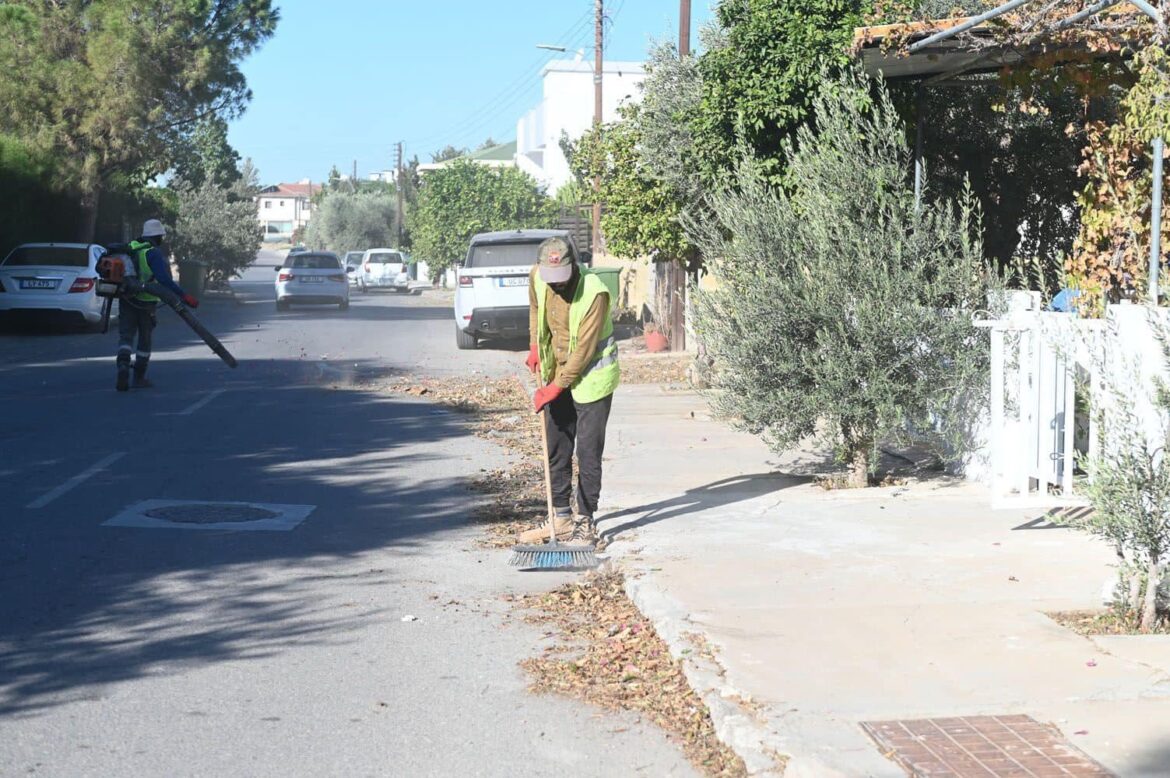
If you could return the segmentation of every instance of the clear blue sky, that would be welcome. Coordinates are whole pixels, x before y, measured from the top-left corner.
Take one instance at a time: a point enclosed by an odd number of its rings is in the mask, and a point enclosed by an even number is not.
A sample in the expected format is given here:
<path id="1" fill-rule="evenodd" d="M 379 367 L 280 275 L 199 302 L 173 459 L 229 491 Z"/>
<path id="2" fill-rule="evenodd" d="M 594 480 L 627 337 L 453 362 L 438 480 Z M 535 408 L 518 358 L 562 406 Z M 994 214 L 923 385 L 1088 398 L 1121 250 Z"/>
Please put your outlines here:
<path id="1" fill-rule="evenodd" d="M 516 119 L 540 101 L 540 68 L 547 60 L 569 56 L 535 49 L 537 43 L 566 45 L 571 51 L 581 47 L 592 58 L 593 0 L 336 0 L 288 0 L 280 3 L 281 19 L 274 37 L 242 67 L 255 97 L 244 116 L 232 123 L 229 139 L 242 156 L 252 157 L 265 184 L 310 178 L 322 181 L 333 164 L 349 173 L 356 158 L 359 177 L 393 166 L 393 144 L 405 141 L 407 159 L 416 154 L 423 163 L 446 144 L 474 147 L 489 136 L 501 141 L 514 140 Z M 606 0 L 608 24 L 605 59 L 643 61 L 652 39 L 677 37 L 679 0 Z M 709 0 L 692 0 L 692 46 L 696 45 L 699 26 L 710 18 Z"/>

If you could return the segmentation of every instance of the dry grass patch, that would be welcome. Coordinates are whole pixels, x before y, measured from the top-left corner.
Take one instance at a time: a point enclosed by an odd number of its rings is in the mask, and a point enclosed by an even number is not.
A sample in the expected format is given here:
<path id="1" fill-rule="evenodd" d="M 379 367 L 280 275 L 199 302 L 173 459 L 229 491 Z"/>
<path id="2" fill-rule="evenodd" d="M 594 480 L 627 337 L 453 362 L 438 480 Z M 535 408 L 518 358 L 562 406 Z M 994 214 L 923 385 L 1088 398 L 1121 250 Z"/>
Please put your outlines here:
<path id="1" fill-rule="evenodd" d="M 1142 632 L 1134 618 L 1128 618 L 1111 610 L 1095 610 L 1093 611 L 1075 611 L 1051 612 L 1046 614 L 1059 624 L 1083 636 L 1110 636 L 1152 634 L 1165 635 L 1170 634 L 1170 618 L 1163 618 L 1151 632 Z"/>
<path id="2" fill-rule="evenodd" d="M 620 573 L 590 574 L 579 583 L 568 584 L 546 594 L 528 596 L 518 602 L 530 612 L 526 620 L 550 629 L 548 634 L 556 640 L 541 657 L 526 660 L 520 664 L 532 677 L 532 691 L 567 695 L 607 709 L 633 711 L 660 726 L 671 739 L 679 743 L 690 762 L 710 776 L 746 776 L 745 764 L 733 751 L 717 739 L 708 710 L 685 680 L 682 668 L 649 622 L 626 596 Z"/>

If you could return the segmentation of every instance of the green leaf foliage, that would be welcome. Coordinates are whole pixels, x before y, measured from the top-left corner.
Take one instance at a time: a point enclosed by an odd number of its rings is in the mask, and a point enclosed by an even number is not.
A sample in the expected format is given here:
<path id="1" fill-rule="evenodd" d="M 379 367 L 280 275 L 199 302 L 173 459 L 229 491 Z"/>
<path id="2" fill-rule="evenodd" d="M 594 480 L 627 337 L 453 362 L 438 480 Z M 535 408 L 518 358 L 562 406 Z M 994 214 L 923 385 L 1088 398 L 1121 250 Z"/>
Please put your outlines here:
<path id="1" fill-rule="evenodd" d="M 202 261 L 208 264 L 208 282 L 220 282 L 230 280 L 254 260 L 262 243 L 263 231 L 257 216 L 257 204 L 252 196 L 259 190 L 256 173 L 249 160 L 245 160 L 239 180 L 230 187 L 219 187 L 210 176 L 199 185 L 177 182 L 175 186 L 178 216 L 172 232 L 171 241 L 177 259 Z"/>
<path id="2" fill-rule="evenodd" d="M 317 204 L 306 233 L 306 243 L 314 248 L 341 252 L 394 246 L 396 241 L 394 233 L 395 195 L 387 192 L 355 192 L 335 191 L 322 198 Z"/>
<path id="3" fill-rule="evenodd" d="M 766 164 L 744 148 L 735 186 L 712 197 L 714 220 L 689 224 L 717 280 L 717 289 L 696 295 L 697 331 L 713 360 L 712 396 L 717 408 L 779 450 L 815 433 L 830 439 L 851 466 L 854 485 L 863 485 L 878 442 L 914 428 L 954 430 L 957 445 L 968 402 L 975 404 L 985 384 L 987 347 L 972 325 L 972 314 L 984 305 L 987 282 L 979 241 L 977 214 L 970 203 L 927 202 L 918 210 L 905 175 L 911 159 L 904 128 L 884 89 L 853 73 L 829 84 L 811 101 L 818 126 L 803 126 L 779 150 L 788 159 L 787 186 L 771 185 Z"/>
<path id="4" fill-rule="evenodd" d="M 170 152 L 201 117 L 238 115 L 251 96 L 238 64 L 273 33 L 279 15 L 270 0 L 105 0 L 54 2 L 19 0 L 0 5 L 0 67 L 5 75 L 0 81 L 0 129 L 58 160 L 57 184 L 78 196 L 83 212 L 77 238 L 91 237 L 100 191 L 114 174 L 141 171 L 148 179 L 170 168 Z"/>
<path id="5" fill-rule="evenodd" d="M 475 234 L 488 231 L 551 227 L 555 222 L 555 204 L 532 177 L 515 168 L 486 166 L 470 161 L 456 159 L 446 166 L 427 173 L 421 180 L 415 208 L 409 212 L 407 222 L 412 237 L 414 258 L 426 261 L 435 277 L 461 261 L 467 250 L 469 239 Z"/>
<path id="6" fill-rule="evenodd" d="M 651 255 L 657 260 L 691 261 L 696 253 L 678 220 L 682 208 L 675 193 L 667 184 L 653 177 L 643 163 L 639 150 L 642 134 L 642 124 L 637 106 L 623 109 L 622 121 L 592 128 L 575 143 L 565 144 L 570 166 L 583 190 L 597 175 L 600 179 L 600 196 L 604 207 L 601 224 L 607 251 L 617 256 L 636 257 Z"/>
<path id="7" fill-rule="evenodd" d="M 737 159 L 736 148 L 741 138 L 753 151 L 763 175 L 774 181 L 782 174 L 784 142 L 801 122 L 808 118 L 826 68 L 844 66 L 851 60 L 847 49 L 870 4 L 867 0 L 722 0 L 714 11 L 718 31 L 715 44 L 699 58 L 698 67 L 703 80 L 701 104 L 693 125 L 699 167 L 709 179 L 730 171 Z"/>

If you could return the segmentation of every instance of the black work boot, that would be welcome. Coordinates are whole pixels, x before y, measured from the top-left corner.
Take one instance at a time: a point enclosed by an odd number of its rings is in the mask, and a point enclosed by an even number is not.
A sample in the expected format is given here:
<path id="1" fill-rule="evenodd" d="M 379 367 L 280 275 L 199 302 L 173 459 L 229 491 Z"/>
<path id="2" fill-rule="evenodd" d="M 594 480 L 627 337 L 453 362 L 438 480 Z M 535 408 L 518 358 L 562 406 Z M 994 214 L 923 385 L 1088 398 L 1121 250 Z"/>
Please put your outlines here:
<path id="1" fill-rule="evenodd" d="M 129 368 L 119 366 L 117 371 L 116 390 L 120 392 L 124 392 L 128 390 L 129 386 Z"/>
<path id="2" fill-rule="evenodd" d="M 150 380 L 146 378 L 146 366 L 140 366 L 136 364 L 134 371 L 133 388 L 138 389 L 153 388 L 153 384 Z"/>

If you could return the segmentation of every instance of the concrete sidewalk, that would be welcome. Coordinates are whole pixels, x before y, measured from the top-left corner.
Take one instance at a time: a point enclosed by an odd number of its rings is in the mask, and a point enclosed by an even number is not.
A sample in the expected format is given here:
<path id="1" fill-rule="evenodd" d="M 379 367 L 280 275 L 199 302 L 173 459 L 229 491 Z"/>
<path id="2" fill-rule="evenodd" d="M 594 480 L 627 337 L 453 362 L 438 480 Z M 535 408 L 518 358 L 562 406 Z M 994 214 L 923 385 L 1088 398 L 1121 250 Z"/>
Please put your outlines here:
<path id="1" fill-rule="evenodd" d="M 1044 611 L 1099 608 L 1103 584 L 1112 576 L 1112 550 L 1072 530 L 1048 527 L 1041 511 L 991 511 L 983 488 L 958 482 L 827 493 L 810 481 L 823 458 L 811 453 L 775 456 L 758 440 L 714 421 L 700 396 L 657 385 L 621 387 L 614 401 L 607 443 L 602 531 L 613 538 L 611 553 L 628 572 L 631 594 L 686 663 L 692 681 L 713 707 L 721 735 L 743 755 L 753 773 L 769 773 L 777 755 L 789 755 L 788 775 L 898 776 L 905 772 L 883 756 L 859 726 L 862 721 L 988 714 L 1026 714 L 1057 725 L 1071 742 L 1120 776 L 1170 776 L 1170 636 L 1084 639 L 1047 618 Z"/>

